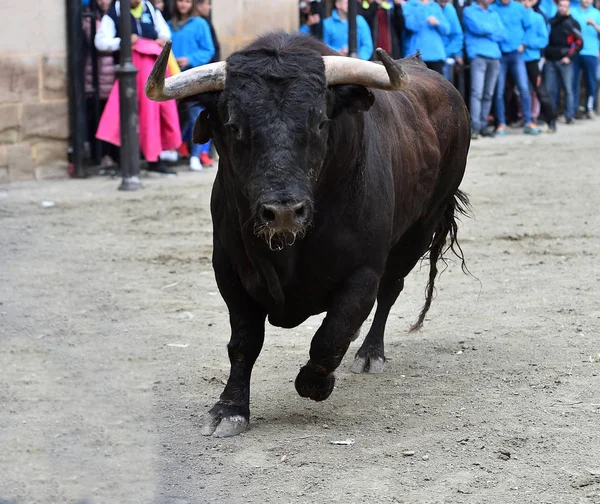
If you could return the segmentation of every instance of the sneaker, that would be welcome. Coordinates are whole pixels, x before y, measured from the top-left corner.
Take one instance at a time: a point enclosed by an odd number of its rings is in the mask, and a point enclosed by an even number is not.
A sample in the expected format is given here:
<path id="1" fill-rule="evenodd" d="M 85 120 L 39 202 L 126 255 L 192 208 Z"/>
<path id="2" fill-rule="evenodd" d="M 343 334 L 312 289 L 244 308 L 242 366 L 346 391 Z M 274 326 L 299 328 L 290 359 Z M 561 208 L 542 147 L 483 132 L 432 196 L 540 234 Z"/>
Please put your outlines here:
<path id="1" fill-rule="evenodd" d="M 477 131 L 473 130 L 471 132 L 471 139 L 473 140 L 477 140 L 479 137 L 479 135 Z"/>
<path id="2" fill-rule="evenodd" d="M 170 175 L 177 175 L 177 172 L 173 169 L 165 165 L 164 161 L 160 160 L 153 162 L 147 162 L 147 171 L 150 171 L 163 174 Z"/>
<path id="3" fill-rule="evenodd" d="M 593 119 L 592 112 L 588 110 L 584 113 L 584 117 L 589 120 L 591 120 Z"/>
<path id="4" fill-rule="evenodd" d="M 530 124 L 526 125 L 523 131 L 524 134 L 535 135 L 541 134 L 541 130 L 537 127 L 535 123 L 528 123 Z"/>
<path id="5" fill-rule="evenodd" d="M 203 152 L 202 152 L 200 156 L 200 161 L 203 166 L 213 166 L 214 163 L 207 153 Z"/>
<path id="6" fill-rule="evenodd" d="M 556 133 L 557 129 L 556 122 L 557 121 L 553 120 L 548 123 L 548 128 L 547 132 L 550 133 Z"/>
<path id="7" fill-rule="evenodd" d="M 499 125 L 496 130 L 495 134 L 499 136 L 504 136 L 507 134 L 506 127 L 505 125 Z"/>
<path id="8" fill-rule="evenodd" d="M 572 118 L 566 118 L 565 120 L 565 124 L 569 125 L 574 124 L 574 119 Z"/>
<path id="9" fill-rule="evenodd" d="M 159 157 L 160 157 L 161 160 L 169 162 L 177 162 L 178 158 L 178 154 L 176 150 L 170 150 L 166 151 L 162 151 Z"/>
<path id="10" fill-rule="evenodd" d="M 202 165 L 199 158 L 195 156 L 191 156 L 193 157 L 190 157 L 190 170 L 195 171 L 202 171 L 203 169 Z"/>
<path id="11" fill-rule="evenodd" d="M 492 130 L 488 128 L 485 128 L 481 130 L 480 135 L 483 137 L 494 138 L 496 135 L 496 133 Z"/>

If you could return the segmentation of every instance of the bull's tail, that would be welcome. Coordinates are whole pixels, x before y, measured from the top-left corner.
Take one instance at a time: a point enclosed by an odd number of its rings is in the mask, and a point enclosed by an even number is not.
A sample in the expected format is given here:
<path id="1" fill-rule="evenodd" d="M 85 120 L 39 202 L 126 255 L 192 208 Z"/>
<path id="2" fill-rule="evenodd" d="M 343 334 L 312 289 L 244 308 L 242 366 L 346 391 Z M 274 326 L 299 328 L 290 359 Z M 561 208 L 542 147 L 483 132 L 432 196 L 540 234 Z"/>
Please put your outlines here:
<path id="1" fill-rule="evenodd" d="M 460 260 L 463 272 L 468 273 L 468 269 L 465 260 L 463 252 L 457 237 L 459 215 L 469 216 L 471 208 L 467 195 L 458 189 L 455 194 L 445 208 L 437 225 L 428 250 L 430 268 L 429 273 L 429 277 L 426 289 L 426 300 L 417 320 L 410 330 L 412 332 L 420 329 L 431 304 L 435 291 L 434 283 L 438 272 L 437 264 L 440 259 L 447 265 L 444 255 L 449 251 L 453 252 L 456 257 Z"/>

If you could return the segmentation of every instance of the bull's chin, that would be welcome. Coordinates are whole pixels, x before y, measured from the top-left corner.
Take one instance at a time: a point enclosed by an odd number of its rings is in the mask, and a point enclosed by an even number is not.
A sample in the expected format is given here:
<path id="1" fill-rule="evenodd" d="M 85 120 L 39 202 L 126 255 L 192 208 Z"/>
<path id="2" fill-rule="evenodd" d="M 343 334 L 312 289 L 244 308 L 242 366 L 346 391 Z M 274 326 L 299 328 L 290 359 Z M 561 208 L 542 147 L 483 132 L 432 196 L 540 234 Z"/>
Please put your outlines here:
<path id="1" fill-rule="evenodd" d="M 305 236 L 307 228 L 304 226 L 299 226 L 292 228 L 277 228 L 267 225 L 263 226 L 257 227 L 255 231 L 256 236 L 264 240 L 272 251 L 280 251 L 286 247 L 290 247 Z"/>

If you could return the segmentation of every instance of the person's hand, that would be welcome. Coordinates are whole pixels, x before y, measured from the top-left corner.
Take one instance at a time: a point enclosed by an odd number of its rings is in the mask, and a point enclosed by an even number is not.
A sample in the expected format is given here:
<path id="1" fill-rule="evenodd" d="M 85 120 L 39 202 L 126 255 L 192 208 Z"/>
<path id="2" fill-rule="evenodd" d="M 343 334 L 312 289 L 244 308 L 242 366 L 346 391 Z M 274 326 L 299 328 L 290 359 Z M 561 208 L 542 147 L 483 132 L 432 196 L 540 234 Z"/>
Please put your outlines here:
<path id="1" fill-rule="evenodd" d="M 464 66 L 464 61 L 462 57 L 458 56 L 456 57 L 455 58 L 456 64 L 459 66 Z"/>
<path id="2" fill-rule="evenodd" d="M 136 34 L 132 34 L 131 37 L 131 44 L 132 46 L 136 44 L 140 37 Z"/>
<path id="3" fill-rule="evenodd" d="M 167 42 L 167 40 L 162 38 L 157 38 L 156 41 L 160 47 L 164 47 Z"/>
<path id="4" fill-rule="evenodd" d="M 570 58 L 569 58 L 565 56 L 560 61 L 560 63 L 564 65 L 568 65 L 571 61 Z"/>
<path id="5" fill-rule="evenodd" d="M 523 52 L 525 50 L 525 46 L 526 45 L 522 44 L 518 47 L 518 52 Z"/>
<path id="6" fill-rule="evenodd" d="M 180 58 L 176 58 L 176 60 L 178 64 L 181 69 L 187 68 L 189 66 L 189 62 L 188 58 L 184 57 L 178 57 Z"/>
<path id="7" fill-rule="evenodd" d="M 306 23 L 306 25 L 310 27 L 311 26 L 318 24 L 320 21 L 320 15 L 318 14 L 312 14 L 308 16 Z"/>
<path id="8" fill-rule="evenodd" d="M 427 21 L 430 25 L 435 26 L 439 25 L 439 23 L 438 19 L 434 16 L 429 16 L 427 19 Z"/>
<path id="9" fill-rule="evenodd" d="M 348 49 L 347 47 L 343 47 L 337 52 L 342 56 L 347 56 L 348 54 Z"/>

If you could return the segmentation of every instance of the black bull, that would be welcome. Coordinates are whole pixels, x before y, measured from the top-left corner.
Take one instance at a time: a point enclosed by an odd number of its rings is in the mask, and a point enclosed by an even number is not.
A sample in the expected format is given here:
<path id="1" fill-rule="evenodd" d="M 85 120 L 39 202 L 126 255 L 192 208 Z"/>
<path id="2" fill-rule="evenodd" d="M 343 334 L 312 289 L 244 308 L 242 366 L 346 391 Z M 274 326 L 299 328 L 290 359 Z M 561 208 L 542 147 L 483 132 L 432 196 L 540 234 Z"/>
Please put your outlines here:
<path id="1" fill-rule="evenodd" d="M 219 91 L 197 93 L 192 99 L 205 107 L 194 132 L 197 143 L 212 137 L 221 158 L 211 200 L 214 235 L 213 263 L 218 287 L 229 309 L 231 334 L 228 350 L 231 366 L 230 375 L 220 399 L 209 412 L 202 429 L 206 435 L 231 436 L 246 430 L 249 420 L 249 391 L 252 368 L 263 346 L 266 317 L 274 325 L 291 329 L 317 313 L 327 314 L 312 340 L 308 363 L 300 369 L 294 384 L 299 395 L 318 401 L 328 398 L 334 387 L 334 372 L 377 301 L 374 321 L 350 368 L 355 372 L 382 372 L 384 361 L 384 331 L 388 314 L 403 288 L 405 277 L 425 254 L 429 254 L 430 270 L 425 304 L 414 328 L 420 328 L 431 302 L 438 260 L 449 247 L 463 257 L 456 239 L 456 214 L 467 210 L 468 200 L 458 188 L 464 174 L 470 141 L 470 118 L 460 95 L 445 78 L 425 68 L 417 57 L 393 63 L 408 73 L 408 83 L 398 92 L 377 90 L 353 84 L 327 85 L 322 56 L 337 54 L 318 41 L 298 35 L 275 33 L 263 37 L 227 59 L 225 83 Z"/>

